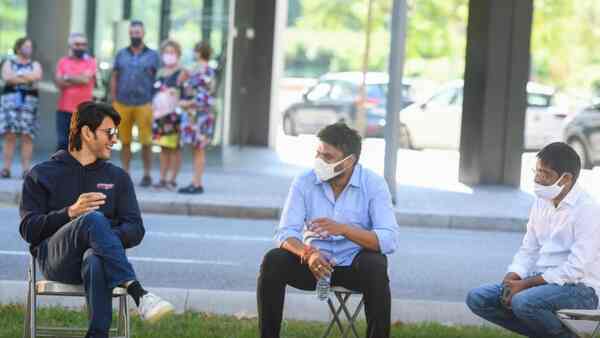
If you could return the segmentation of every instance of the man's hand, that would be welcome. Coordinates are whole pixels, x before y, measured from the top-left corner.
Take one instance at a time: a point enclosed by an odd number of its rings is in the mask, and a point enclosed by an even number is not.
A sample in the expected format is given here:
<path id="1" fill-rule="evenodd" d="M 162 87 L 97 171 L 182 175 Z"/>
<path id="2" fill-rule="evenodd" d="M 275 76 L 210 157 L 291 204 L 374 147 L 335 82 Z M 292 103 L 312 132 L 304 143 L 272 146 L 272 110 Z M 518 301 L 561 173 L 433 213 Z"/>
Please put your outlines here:
<path id="1" fill-rule="evenodd" d="M 504 284 L 508 281 L 513 280 L 519 280 L 523 279 L 516 273 L 514 272 L 510 272 L 506 274 L 502 282 L 502 284 Z"/>
<path id="2" fill-rule="evenodd" d="M 507 287 L 511 290 L 509 295 L 505 303 L 509 306 L 511 306 L 511 302 L 513 297 L 518 293 L 530 287 L 527 282 L 528 281 L 522 280 L 506 280 L 508 281 L 504 282 L 505 287 Z"/>
<path id="3" fill-rule="evenodd" d="M 309 256 L 308 261 L 308 266 L 314 277 L 318 280 L 323 277 L 330 276 L 333 271 L 332 265 L 322 256 L 320 252 L 316 251 Z"/>
<path id="4" fill-rule="evenodd" d="M 328 218 L 317 218 L 311 222 L 310 230 L 315 232 L 322 237 L 326 237 L 329 235 L 340 235 L 345 236 L 348 226 L 344 224 L 338 223 Z"/>
<path id="5" fill-rule="evenodd" d="M 68 214 L 70 218 L 75 218 L 87 212 L 97 210 L 101 205 L 105 204 L 106 195 L 102 193 L 90 192 L 92 193 L 85 193 L 81 194 L 75 204 L 71 205 L 68 209 Z"/>

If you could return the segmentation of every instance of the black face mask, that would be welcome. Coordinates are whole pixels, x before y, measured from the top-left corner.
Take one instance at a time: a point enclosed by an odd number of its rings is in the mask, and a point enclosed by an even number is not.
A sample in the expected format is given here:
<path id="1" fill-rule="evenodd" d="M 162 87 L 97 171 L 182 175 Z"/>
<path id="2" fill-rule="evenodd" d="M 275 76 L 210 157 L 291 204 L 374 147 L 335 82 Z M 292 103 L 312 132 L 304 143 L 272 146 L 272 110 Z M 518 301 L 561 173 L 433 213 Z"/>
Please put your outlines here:
<path id="1" fill-rule="evenodd" d="M 77 58 L 83 58 L 86 52 L 86 50 L 82 49 L 74 49 L 73 51 L 73 55 Z"/>
<path id="2" fill-rule="evenodd" d="M 142 45 L 142 38 L 140 37 L 132 37 L 130 38 L 131 46 L 136 47 L 138 47 Z"/>

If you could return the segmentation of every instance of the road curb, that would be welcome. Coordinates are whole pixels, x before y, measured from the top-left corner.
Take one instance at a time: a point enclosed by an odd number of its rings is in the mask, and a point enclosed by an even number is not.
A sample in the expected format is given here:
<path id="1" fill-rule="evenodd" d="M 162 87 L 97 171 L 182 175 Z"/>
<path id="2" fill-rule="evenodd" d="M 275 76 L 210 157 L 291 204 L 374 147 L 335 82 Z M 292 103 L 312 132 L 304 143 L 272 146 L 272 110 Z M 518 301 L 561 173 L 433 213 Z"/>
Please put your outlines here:
<path id="1" fill-rule="evenodd" d="M 201 216 L 246 219 L 279 219 L 282 208 L 273 206 L 241 205 L 228 204 L 219 202 L 204 201 L 200 202 L 180 199 L 170 200 L 140 199 L 139 202 L 142 212 L 149 213 L 176 215 Z M 395 213 L 398 224 L 414 227 L 477 230 L 516 232 L 524 232 L 527 219 L 516 217 L 501 217 L 470 215 L 448 215 L 425 212 L 421 213 L 407 210 L 396 210 Z M 0 191 L 0 203 L 17 205 L 20 199 L 20 191 Z"/>
<path id="2" fill-rule="evenodd" d="M 149 290 L 172 302 L 178 312 L 191 311 L 235 316 L 239 318 L 253 318 L 257 317 L 256 302 L 256 296 L 255 292 L 193 289 L 159 288 L 149 288 Z M 397 321 L 413 323 L 420 322 L 437 322 L 447 324 L 474 325 L 483 325 L 483 321 L 472 314 L 464 303 L 417 300 L 392 299 L 392 323 Z M 325 303 L 317 300 L 313 292 L 289 292 L 286 296 L 284 318 L 296 320 L 327 321 L 331 320 L 331 315 Z M 0 281 L 0 304 L 24 304 L 25 300 L 27 285 L 26 281 Z M 84 305 L 84 299 L 75 297 L 40 297 L 40 306 L 60 306 L 77 309 Z M 359 300 L 355 295 L 349 302 L 351 309 L 356 306 Z M 364 311 L 360 316 L 364 320 Z M 135 306 L 130 298 L 131 305 Z"/>

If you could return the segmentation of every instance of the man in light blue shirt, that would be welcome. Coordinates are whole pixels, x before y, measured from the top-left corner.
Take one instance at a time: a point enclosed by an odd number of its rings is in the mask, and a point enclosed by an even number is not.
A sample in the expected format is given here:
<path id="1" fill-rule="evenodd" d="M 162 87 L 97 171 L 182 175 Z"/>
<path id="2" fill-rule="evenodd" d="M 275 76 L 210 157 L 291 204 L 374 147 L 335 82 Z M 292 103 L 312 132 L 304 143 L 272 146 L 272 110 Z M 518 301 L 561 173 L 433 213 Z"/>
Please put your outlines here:
<path id="1" fill-rule="evenodd" d="M 261 266 L 257 290 L 260 333 L 263 338 L 279 338 L 286 284 L 304 290 L 315 290 L 317 280 L 331 274 L 331 284 L 363 292 L 365 299 L 365 311 L 367 319 L 367 338 L 389 338 L 391 301 L 386 255 L 393 253 L 398 245 L 398 226 L 396 222 L 389 191 L 383 178 L 358 164 L 361 150 L 361 139 L 357 132 L 342 123 L 336 123 L 321 130 L 318 135 L 320 142 L 316 151 L 315 168 L 298 176 L 292 184 L 275 237 L 278 247 L 268 252 L 265 256 Z"/>

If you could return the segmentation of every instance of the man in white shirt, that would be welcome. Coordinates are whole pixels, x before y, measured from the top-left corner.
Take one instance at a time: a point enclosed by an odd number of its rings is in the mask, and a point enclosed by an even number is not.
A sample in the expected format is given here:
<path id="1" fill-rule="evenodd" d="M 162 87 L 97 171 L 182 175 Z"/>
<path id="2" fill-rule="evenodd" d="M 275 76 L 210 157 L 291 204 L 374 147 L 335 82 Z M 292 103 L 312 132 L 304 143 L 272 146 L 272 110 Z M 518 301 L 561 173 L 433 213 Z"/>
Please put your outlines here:
<path id="1" fill-rule="evenodd" d="M 535 193 L 537 197 L 531 210 L 526 233 L 521 246 L 501 283 L 481 286 L 470 291 L 466 301 L 469 308 L 477 315 L 504 328 L 529 337 L 578 337 L 560 323 L 555 314 L 559 309 L 596 309 L 598 305 L 598 293 L 600 289 L 600 210 L 598 204 L 576 184 L 581 168 L 580 158 L 570 146 L 560 141 L 546 146 L 538 153 L 535 171 Z"/>

